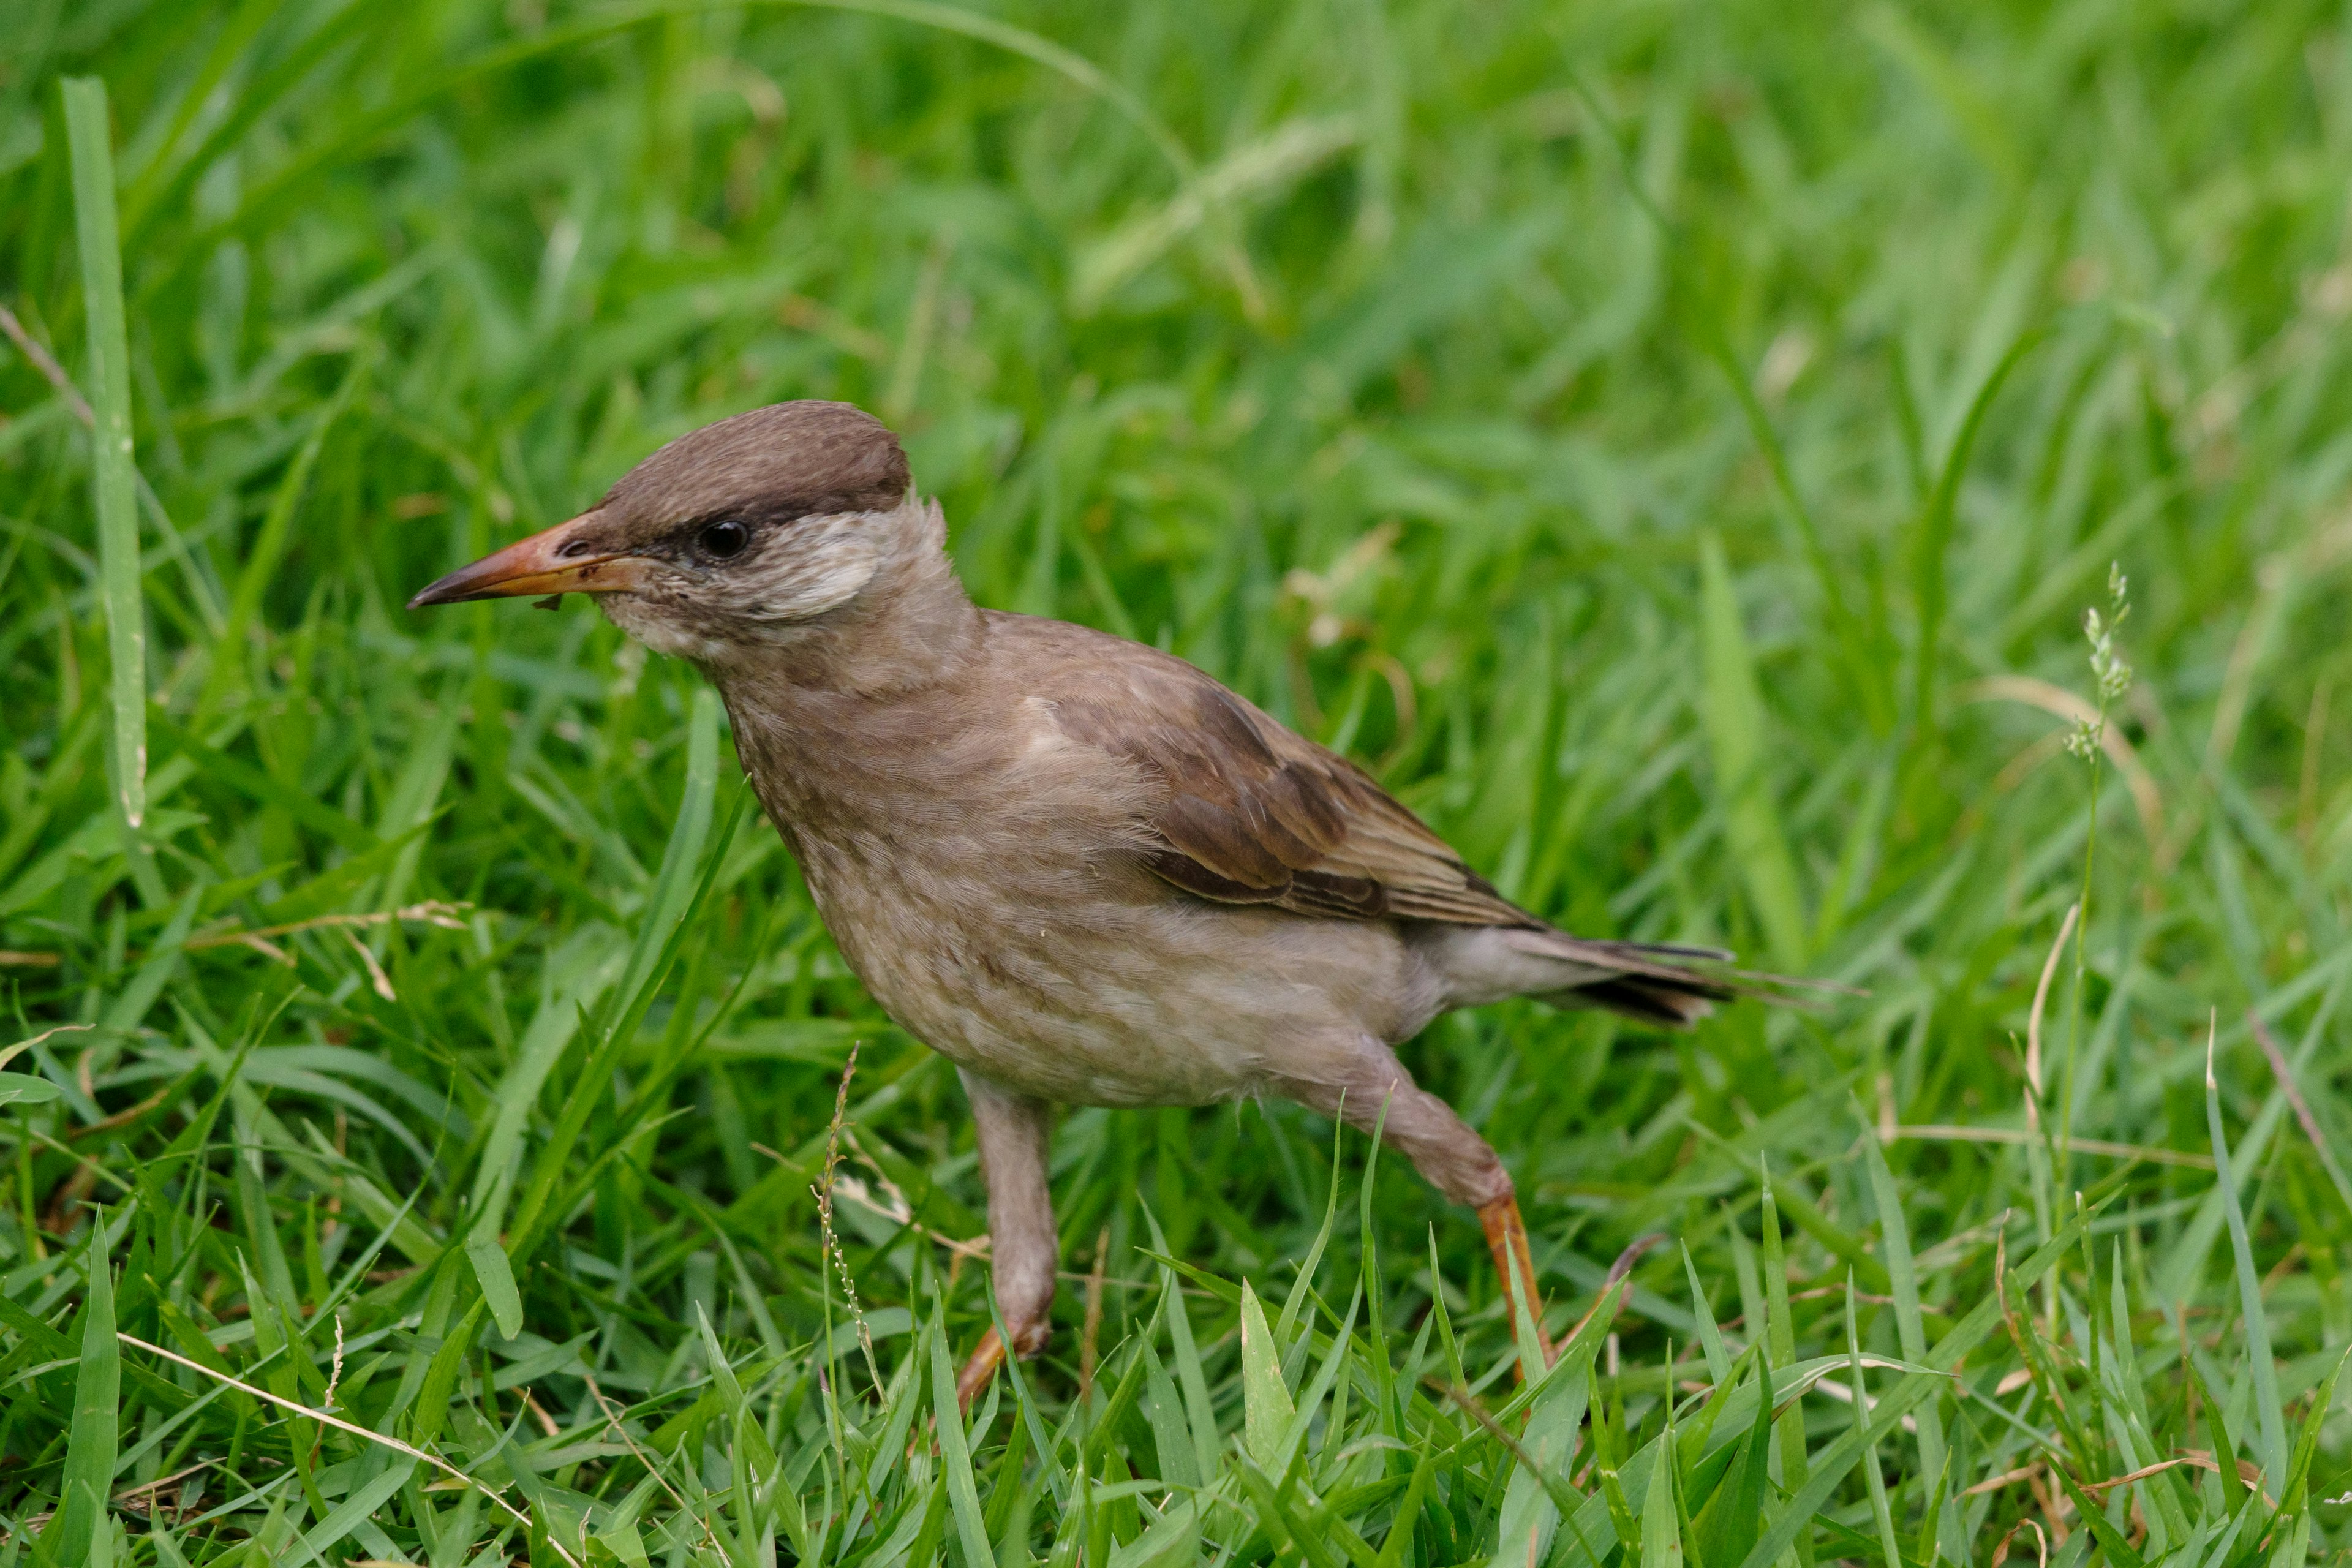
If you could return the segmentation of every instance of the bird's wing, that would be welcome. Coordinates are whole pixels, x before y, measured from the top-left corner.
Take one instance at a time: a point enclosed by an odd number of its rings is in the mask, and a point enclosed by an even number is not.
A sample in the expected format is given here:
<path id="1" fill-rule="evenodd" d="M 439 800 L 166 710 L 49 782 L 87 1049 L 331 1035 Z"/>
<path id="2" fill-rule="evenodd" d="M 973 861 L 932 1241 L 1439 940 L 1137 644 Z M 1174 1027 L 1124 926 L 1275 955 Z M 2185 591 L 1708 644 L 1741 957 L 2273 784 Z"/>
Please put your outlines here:
<path id="1" fill-rule="evenodd" d="M 1470 925 L 1541 928 L 1541 922 L 1505 900 L 1441 838 L 1352 763 L 1296 734 L 1192 667 L 1139 647 L 1050 694 L 1055 723 L 1066 738 L 1126 760 L 1142 772 L 1151 789 L 1143 817 L 1154 842 L 1147 863 L 1164 880 L 1204 899 L 1228 903 L 1274 905 L 1303 914 L 1355 919 L 1405 918 Z"/>
<path id="2" fill-rule="evenodd" d="M 1528 985 L 1560 1005 L 1596 1005 L 1676 1027 L 1705 1015 L 1710 1003 L 1802 983 L 1717 968 L 1733 956 L 1717 949 L 1581 939 L 1556 930 L 1502 897 L 1432 830 L 1354 764 L 1292 731 L 1189 665 L 1149 648 L 1089 634 L 1055 650 L 1054 689 L 1038 690 L 1063 738 L 1126 763 L 1146 784 L 1139 812 L 1150 869 L 1172 886 L 1215 902 L 1279 907 L 1306 916 L 1403 919 L 1486 928 L 1516 954 L 1557 960 L 1570 972 L 1556 986 Z M 1078 630 L 1021 618 L 1033 637 L 1078 638 Z"/>

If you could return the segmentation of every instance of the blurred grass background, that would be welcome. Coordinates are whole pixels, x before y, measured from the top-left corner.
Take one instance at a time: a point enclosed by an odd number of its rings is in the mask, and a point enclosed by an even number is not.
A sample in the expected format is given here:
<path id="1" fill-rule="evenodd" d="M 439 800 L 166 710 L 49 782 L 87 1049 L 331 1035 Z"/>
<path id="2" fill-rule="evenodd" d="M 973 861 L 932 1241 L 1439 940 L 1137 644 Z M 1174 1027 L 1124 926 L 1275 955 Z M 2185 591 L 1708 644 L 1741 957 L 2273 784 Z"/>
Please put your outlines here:
<path id="1" fill-rule="evenodd" d="M 2352 551 L 2352 27 L 2321 4 L 1775 5 L 823 5 L 15 0 L 0 36 L 0 939 L 12 1073 L 0 1079 L 0 1563 L 537 1561 L 1459 1563 L 1999 1562 L 2001 1552 L 2217 1567 L 2336 1552 L 2352 1442 L 2322 1380 L 2352 1334 L 2343 994 L 2352 832 L 2344 593 Z M 681 666 L 646 657 L 587 611 L 402 610 L 424 581 L 584 505 L 655 444 L 723 414 L 797 395 L 855 399 L 899 428 L 977 597 L 1160 643 L 1372 768 L 1517 899 L 1580 933 L 1710 942 L 1866 990 L 1808 1016 L 1737 1008 L 1677 1038 L 1518 1003 L 1441 1021 L 1407 1058 L 1504 1152 L 1526 1200 L 1556 1332 L 1583 1318 L 1626 1245 L 1657 1232 L 1621 1304 L 1526 1398 L 1475 1230 L 1402 1169 L 1288 1106 L 1069 1115 L 1054 1145 L 1067 1281 L 1051 1352 L 962 1428 L 931 1375 L 985 1325 L 980 1185 L 959 1089 L 848 978 Z M 2098 769 L 2063 743 L 2102 705 L 2081 624 L 2115 567 L 2128 587 Z M 854 1040 L 833 1215 L 843 1256 L 827 1267 L 814 1190 Z M 221 1376 L 444 1457 L 479 1486 L 229 1385 Z M 119 297 L 90 237 L 110 187 L 119 216 Z M 135 473 L 92 457 L 111 419 L 133 436 Z"/>

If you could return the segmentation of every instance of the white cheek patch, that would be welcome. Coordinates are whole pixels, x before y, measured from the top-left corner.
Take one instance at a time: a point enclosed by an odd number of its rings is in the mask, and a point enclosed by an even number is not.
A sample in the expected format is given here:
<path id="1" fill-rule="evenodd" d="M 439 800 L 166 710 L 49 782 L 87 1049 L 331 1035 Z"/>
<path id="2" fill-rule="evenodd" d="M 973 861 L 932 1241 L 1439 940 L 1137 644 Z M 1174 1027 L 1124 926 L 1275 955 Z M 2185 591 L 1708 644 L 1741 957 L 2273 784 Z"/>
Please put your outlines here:
<path id="1" fill-rule="evenodd" d="M 728 594 L 733 613 L 759 622 L 796 622 L 812 618 L 849 602 L 875 577 L 882 559 L 862 513 L 805 518 L 790 526 L 790 536 L 770 542 L 758 558 L 729 573 Z"/>
<path id="2" fill-rule="evenodd" d="M 719 657 L 725 646 L 670 616 L 635 593 L 598 596 L 597 603 L 608 619 L 625 634 L 654 651 L 669 657 L 705 661 Z"/>

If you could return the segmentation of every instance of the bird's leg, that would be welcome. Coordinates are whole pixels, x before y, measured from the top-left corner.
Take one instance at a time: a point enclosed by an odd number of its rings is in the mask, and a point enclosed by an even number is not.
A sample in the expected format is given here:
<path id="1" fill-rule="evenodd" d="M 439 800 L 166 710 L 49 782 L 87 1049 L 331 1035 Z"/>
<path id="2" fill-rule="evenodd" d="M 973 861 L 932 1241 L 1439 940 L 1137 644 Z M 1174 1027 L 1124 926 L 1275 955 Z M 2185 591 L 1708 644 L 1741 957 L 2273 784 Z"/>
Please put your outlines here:
<path id="1" fill-rule="evenodd" d="M 1337 1114 L 1368 1133 L 1378 1125 L 1382 1140 L 1404 1152 L 1423 1176 L 1448 1198 L 1476 1209 L 1496 1262 L 1508 1319 L 1516 1333 L 1517 1304 L 1525 1301 L 1548 1365 L 1554 1352 L 1542 1326 L 1542 1300 L 1511 1178 L 1490 1146 L 1440 1099 L 1421 1089 L 1386 1046 L 1368 1038 L 1353 1043 L 1344 1055 L 1318 1063 L 1326 1069 L 1314 1079 L 1285 1079 L 1276 1085 L 1285 1095 L 1327 1115 Z"/>
<path id="2" fill-rule="evenodd" d="M 1046 1146 L 1050 1110 L 1044 1102 L 1012 1093 L 968 1071 L 960 1073 L 974 1114 L 982 1173 L 987 1188 L 992 1280 L 998 1306 L 1014 1353 L 1024 1358 L 1035 1354 L 1046 1340 L 1058 1263 L 1058 1245 L 1047 1183 Z M 992 1324 L 957 1379 L 959 1405 L 966 1410 L 986 1386 L 1007 1352 L 1004 1339 Z"/>
<path id="3" fill-rule="evenodd" d="M 1517 1302 L 1526 1301 L 1545 1364 L 1551 1364 L 1556 1353 L 1541 1322 L 1541 1300 L 1537 1291 L 1535 1272 L 1524 1224 L 1513 1191 L 1479 1206 L 1478 1215 L 1504 1289 L 1507 1303 L 1511 1305 L 1515 1334 Z"/>

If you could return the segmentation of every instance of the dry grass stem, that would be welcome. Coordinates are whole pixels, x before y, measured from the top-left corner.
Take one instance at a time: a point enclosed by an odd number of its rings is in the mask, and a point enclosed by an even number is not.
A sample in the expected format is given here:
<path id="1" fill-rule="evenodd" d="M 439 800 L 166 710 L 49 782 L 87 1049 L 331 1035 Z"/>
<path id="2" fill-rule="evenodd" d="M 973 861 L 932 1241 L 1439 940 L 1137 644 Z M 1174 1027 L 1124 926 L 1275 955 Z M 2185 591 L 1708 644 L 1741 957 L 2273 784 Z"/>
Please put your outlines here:
<path id="1" fill-rule="evenodd" d="M 530 1523 L 530 1517 L 492 1489 L 434 1455 L 397 1439 L 337 1417 L 328 1411 L 311 1408 L 125 1332 L 118 1331 L 116 1338 L 123 1343 L 155 1355 L 238 1390 L 256 1399 L 407 1456 L 442 1473 L 446 1479 L 458 1487 L 478 1492 L 528 1530 Z M 581 1568 L 580 1562 L 551 1536 L 548 1544 L 571 1568 Z"/>
<path id="2" fill-rule="evenodd" d="M 2029 1016 L 2025 1070 L 2029 1091 L 2026 1111 L 2029 1131 L 2038 1134 L 2041 1125 L 2040 1103 L 2044 1092 L 2041 1044 L 2042 1028 L 2048 995 L 2063 950 L 2081 911 L 2080 902 L 2070 904 L 2039 975 Z"/>

